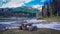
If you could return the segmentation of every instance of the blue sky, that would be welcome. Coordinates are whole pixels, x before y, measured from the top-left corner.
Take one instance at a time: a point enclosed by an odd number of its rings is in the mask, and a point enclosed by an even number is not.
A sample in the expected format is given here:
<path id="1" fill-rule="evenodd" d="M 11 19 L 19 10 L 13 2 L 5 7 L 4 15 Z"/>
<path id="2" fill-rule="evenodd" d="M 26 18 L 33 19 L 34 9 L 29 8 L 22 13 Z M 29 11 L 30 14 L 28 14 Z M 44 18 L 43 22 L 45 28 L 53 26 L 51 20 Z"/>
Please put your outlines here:
<path id="1" fill-rule="evenodd" d="M 27 6 L 30 6 L 38 4 L 40 5 L 44 5 L 45 2 L 48 2 L 49 4 L 50 0 L 46 0 L 42 2 L 39 0 L 35 0 L 33 1 L 32 1 L 28 3 L 24 4 Z"/>
<path id="2" fill-rule="evenodd" d="M 40 5 L 44 5 L 45 2 L 48 2 L 49 4 L 50 0 L 0 0 L 0 7 L 14 7 L 12 6 L 16 7 L 23 6 L 23 5 L 25 6 L 29 6 L 38 5 L 36 4 Z"/>

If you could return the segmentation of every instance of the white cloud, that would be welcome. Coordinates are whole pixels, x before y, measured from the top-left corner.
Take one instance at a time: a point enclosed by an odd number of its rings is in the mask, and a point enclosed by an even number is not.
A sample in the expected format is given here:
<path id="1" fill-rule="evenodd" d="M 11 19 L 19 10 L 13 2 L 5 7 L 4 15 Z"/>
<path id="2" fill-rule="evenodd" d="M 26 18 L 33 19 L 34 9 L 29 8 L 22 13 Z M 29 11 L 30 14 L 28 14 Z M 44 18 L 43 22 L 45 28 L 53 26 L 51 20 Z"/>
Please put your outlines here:
<path id="1" fill-rule="evenodd" d="M 27 3 L 33 0 L 12 0 L 6 4 L 4 4 L 3 3 L 2 8 L 10 7 L 9 8 L 15 7 L 19 7 L 24 5 L 24 3 Z"/>
<path id="2" fill-rule="evenodd" d="M 38 5 L 33 5 L 32 8 L 35 8 L 40 10 L 41 12 L 42 8 L 43 5 L 36 4 Z"/>
<path id="3" fill-rule="evenodd" d="M 42 8 L 42 5 L 36 4 L 38 5 L 33 5 L 33 8 Z"/>
<path id="4" fill-rule="evenodd" d="M 25 0 L 25 3 L 29 3 L 30 1 L 34 1 L 32 0 Z"/>

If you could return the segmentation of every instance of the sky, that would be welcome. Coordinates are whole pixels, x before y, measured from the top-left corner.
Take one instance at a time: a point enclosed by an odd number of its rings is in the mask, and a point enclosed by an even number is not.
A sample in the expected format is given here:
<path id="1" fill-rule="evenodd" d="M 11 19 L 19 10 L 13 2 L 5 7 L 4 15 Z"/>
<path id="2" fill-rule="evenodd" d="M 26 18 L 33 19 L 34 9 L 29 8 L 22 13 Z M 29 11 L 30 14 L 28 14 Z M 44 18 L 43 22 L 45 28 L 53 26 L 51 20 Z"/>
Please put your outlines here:
<path id="1" fill-rule="evenodd" d="M 35 6 L 40 5 L 38 6 L 43 6 L 45 2 L 48 2 L 49 4 L 50 0 L 0 0 L 0 8 L 9 8 L 16 7 L 27 6 Z"/>

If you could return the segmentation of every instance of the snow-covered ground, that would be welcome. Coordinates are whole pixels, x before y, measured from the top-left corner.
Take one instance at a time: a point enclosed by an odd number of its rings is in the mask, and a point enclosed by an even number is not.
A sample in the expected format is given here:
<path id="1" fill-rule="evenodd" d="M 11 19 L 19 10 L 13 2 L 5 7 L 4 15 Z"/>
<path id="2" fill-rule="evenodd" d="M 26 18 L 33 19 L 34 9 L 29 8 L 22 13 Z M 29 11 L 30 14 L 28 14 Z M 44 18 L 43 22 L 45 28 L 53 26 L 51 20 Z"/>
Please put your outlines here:
<path id="1" fill-rule="evenodd" d="M 39 28 L 48 28 L 58 30 L 60 30 L 60 22 L 56 22 L 46 23 L 46 20 L 40 20 L 32 19 L 33 20 L 28 20 L 25 22 L 30 23 L 34 23 L 33 26 L 37 26 Z M 0 22 L 0 24 L 8 24 L 7 27 L 9 24 L 9 28 L 13 28 L 11 29 L 16 28 L 20 28 L 18 27 L 20 22 L 20 21 L 13 21 L 9 22 Z M 45 23 L 46 24 L 40 23 L 40 24 L 36 22 L 43 22 L 44 21 Z"/>
<path id="2" fill-rule="evenodd" d="M 40 20 L 34 19 L 25 20 L 28 22 L 26 23 L 38 23 L 41 22 L 39 23 L 43 22 L 47 22 L 47 20 Z"/>
<path id="3" fill-rule="evenodd" d="M 48 28 L 58 30 L 60 30 L 60 22 L 51 22 L 53 23 L 45 24 L 33 24 L 33 26 L 37 26 L 37 28 Z"/>

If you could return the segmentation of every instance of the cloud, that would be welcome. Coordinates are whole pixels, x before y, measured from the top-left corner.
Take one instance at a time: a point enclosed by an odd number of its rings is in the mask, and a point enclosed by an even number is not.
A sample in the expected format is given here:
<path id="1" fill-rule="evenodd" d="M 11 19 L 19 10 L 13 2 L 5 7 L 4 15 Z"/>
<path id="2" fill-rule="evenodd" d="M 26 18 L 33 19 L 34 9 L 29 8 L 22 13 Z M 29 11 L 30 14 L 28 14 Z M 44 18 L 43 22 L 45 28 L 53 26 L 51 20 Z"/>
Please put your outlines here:
<path id="1" fill-rule="evenodd" d="M 28 3 L 34 0 L 23 0 L 26 2 L 24 3 Z"/>
<path id="2" fill-rule="evenodd" d="M 33 0 L 11 0 L 11 1 L 7 3 L 2 5 L 2 8 L 10 7 L 9 8 L 15 7 L 19 7 L 24 5 L 24 3 L 27 3 Z"/>
<path id="3" fill-rule="evenodd" d="M 34 9 L 35 8 L 41 7 L 40 8 L 44 5 L 42 5 L 36 4 L 38 5 L 33 5 Z"/>
<path id="4" fill-rule="evenodd" d="M 2 8 L 6 8 L 6 7 L 10 8 L 15 7 L 27 6 L 34 6 L 32 5 L 36 6 L 35 5 L 37 6 L 38 3 L 40 5 L 38 6 L 43 5 L 44 5 L 44 2 L 48 1 L 46 0 L 8 0 L 10 1 L 2 5 L 1 3 Z M 2 0 L 5 1 L 7 0 Z"/>
<path id="5" fill-rule="evenodd" d="M 3 8 L 10 7 L 8 8 L 17 7 L 22 6 L 24 3 L 17 1 L 10 1 L 9 3 L 5 4 L 2 5 Z"/>
<path id="6" fill-rule="evenodd" d="M 35 4 L 37 5 L 33 5 L 32 7 L 40 10 L 41 11 L 43 5 Z"/>

